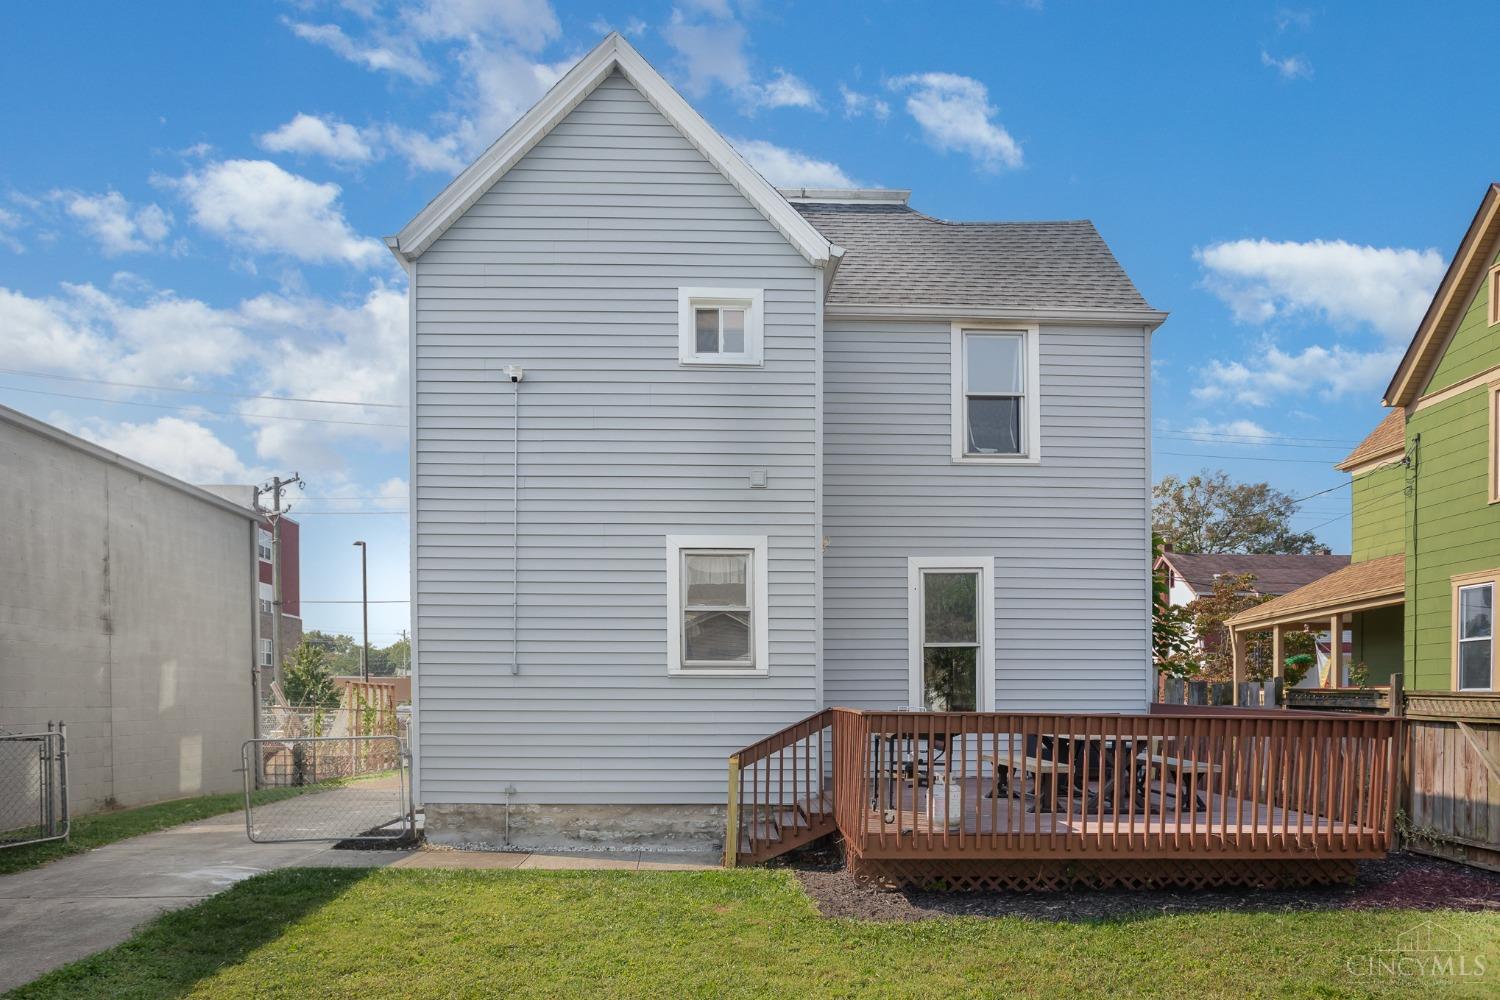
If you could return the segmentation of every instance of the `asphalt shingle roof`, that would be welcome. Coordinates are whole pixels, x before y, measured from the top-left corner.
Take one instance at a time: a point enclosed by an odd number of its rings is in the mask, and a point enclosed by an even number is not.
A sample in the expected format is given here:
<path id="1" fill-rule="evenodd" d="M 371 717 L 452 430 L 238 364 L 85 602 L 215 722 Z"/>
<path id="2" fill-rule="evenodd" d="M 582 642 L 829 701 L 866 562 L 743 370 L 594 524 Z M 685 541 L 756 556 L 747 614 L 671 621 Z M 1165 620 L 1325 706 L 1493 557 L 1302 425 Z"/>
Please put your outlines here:
<path id="1" fill-rule="evenodd" d="M 1166 562 L 1201 595 L 1212 592 L 1215 576 L 1235 576 L 1245 573 L 1255 574 L 1254 590 L 1265 595 L 1284 595 L 1350 565 L 1349 555 L 1309 554 L 1305 555 L 1237 554 L 1193 554 L 1172 552 L 1165 555 Z"/>
<path id="2" fill-rule="evenodd" d="M 1405 447 L 1405 408 L 1397 407 L 1390 410 L 1377 427 L 1336 467 L 1342 470 L 1356 466 L 1370 459 L 1389 454 Z"/>
<path id="3" fill-rule="evenodd" d="M 1399 553 L 1390 556 L 1354 563 L 1266 603 L 1242 611 L 1225 620 L 1234 625 L 1283 622 L 1296 619 L 1300 616 L 1316 617 L 1325 610 L 1362 602 L 1403 597 L 1405 582 L 1404 555 Z"/>
<path id="4" fill-rule="evenodd" d="M 950 222 L 924 215 L 903 204 L 883 204 L 796 202 L 795 208 L 829 240 L 846 249 L 826 301 L 834 304 L 947 305 L 1064 309 L 1151 310 L 1090 221 L 1020 222 Z"/>

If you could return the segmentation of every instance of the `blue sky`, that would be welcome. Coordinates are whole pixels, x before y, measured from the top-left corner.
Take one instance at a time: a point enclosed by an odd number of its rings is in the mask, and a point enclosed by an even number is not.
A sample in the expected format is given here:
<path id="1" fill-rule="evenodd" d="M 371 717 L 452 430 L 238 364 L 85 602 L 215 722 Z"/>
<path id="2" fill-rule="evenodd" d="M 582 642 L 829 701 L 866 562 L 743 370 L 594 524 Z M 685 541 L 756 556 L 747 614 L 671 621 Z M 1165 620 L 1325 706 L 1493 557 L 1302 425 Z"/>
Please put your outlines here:
<path id="1" fill-rule="evenodd" d="M 610 28 L 619 29 L 775 182 L 911 187 L 914 207 L 953 219 L 1093 218 L 1150 302 L 1173 313 L 1153 342 L 1156 475 L 1220 467 L 1303 496 L 1344 482 L 1331 467 L 1380 418 L 1379 395 L 1500 158 L 1500 132 L 1489 127 L 1496 13 L 1489 3 L 1319 5 L 1018 2 L 964 5 L 689 2 L 618 4 L 474 0 L 300 2 L 152 4 L 149 18 L 130 5 L 6 5 L 0 23 L 10 54 L 0 67 L 0 315 L 0 400 L 193 481 L 249 481 L 296 469 L 304 475 L 304 597 L 314 601 L 358 598 L 357 537 L 370 541 L 372 598 L 372 641 L 384 645 L 406 624 L 405 280 L 377 239 L 397 229 Z M 1305 503 L 1296 523 L 1342 551 L 1348 547 L 1348 493 L 1339 490 Z M 307 604 L 307 626 L 354 631 L 357 605 Z"/>

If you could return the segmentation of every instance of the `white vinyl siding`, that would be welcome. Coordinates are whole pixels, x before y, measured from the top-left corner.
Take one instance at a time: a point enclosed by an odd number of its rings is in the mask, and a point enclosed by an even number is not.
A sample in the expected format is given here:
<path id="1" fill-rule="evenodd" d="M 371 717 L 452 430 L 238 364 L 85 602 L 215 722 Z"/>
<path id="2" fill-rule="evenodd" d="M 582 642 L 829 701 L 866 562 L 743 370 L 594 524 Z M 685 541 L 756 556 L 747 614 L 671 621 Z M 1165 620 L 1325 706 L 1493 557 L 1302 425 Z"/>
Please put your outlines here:
<path id="1" fill-rule="evenodd" d="M 817 272 L 621 75 L 608 77 L 420 257 L 415 268 L 414 616 L 418 626 L 421 793 L 431 803 L 503 803 L 514 784 L 513 803 L 723 804 L 726 755 L 820 708 L 815 695 Z M 668 672 L 668 600 L 664 545 L 668 535 L 753 535 L 766 538 L 768 673 L 764 676 L 674 676 Z M 762 367 L 683 366 L 679 357 L 679 289 L 732 287 L 762 290 L 764 334 Z M 508 363 L 525 367 L 520 393 L 519 674 L 511 675 L 512 389 L 501 370 Z M 756 471 L 765 469 L 767 488 L 749 488 Z"/>
<path id="2" fill-rule="evenodd" d="M 1140 327 L 1039 327 L 1040 463 L 1036 465 L 957 464 L 950 456 L 953 333 L 948 321 L 832 319 L 825 321 L 824 570 L 824 684 L 827 703 L 892 709 L 911 704 L 907 561 L 913 557 L 993 557 L 995 706 L 997 710 L 1142 711 L 1149 670 L 1149 479 L 1146 335 Z"/>

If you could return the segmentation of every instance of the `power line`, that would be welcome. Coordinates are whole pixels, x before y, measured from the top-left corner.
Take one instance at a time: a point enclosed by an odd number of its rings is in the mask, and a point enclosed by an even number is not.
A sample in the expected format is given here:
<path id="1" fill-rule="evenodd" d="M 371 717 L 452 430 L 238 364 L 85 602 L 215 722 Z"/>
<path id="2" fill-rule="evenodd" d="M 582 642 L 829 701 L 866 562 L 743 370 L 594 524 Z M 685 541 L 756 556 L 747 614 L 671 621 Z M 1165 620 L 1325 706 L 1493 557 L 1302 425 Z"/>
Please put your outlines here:
<path id="1" fill-rule="evenodd" d="M 1313 449 L 1331 451 L 1345 451 L 1344 445 L 1292 443 L 1263 438 L 1244 437 L 1234 438 L 1207 438 L 1189 434 L 1179 435 L 1164 433 L 1154 435 L 1159 438 L 1167 438 L 1213 444 L 1242 444 L 1261 447 Z"/>
<path id="2" fill-rule="evenodd" d="M 209 410 L 198 407 L 113 399 L 102 397 L 65 393 L 49 390 L 32 389 L 9 385 L 0 384 L 0 391 L 9 391 L 99 402 L 115 405 L 124 405 L 247 419 L 266 419 L 362 426 L 406 428 L 406 424 L 341 420 L 325 418 L 302 417 L 271 414 L 259 414 Z"/>
<path id="3" fill-rule="evenodd" d="M 1352 447 L 1356 442 L 1349 439 L 1277 434 L 1268 432 L 1264 434 L 1255 434 L 1235 431 L 1182 429 L 1174 430 L 1164 429 L 1156 433 L 1169 435 L 1176 434 L 1194 437 L 1231 439 L 1242 438 L 1257 441 L 1276 441 L 1322 443 L 1344 447 Z"/>
<path id="4" fill-rule="evenodd" d="M 35 378 L 79 382 L 119 387 L 200 395 L 217 395 L 237 398 L 270 400 L 379 408 L 406 409 L 406 404 L 365 402 L 305 397 L 295 397 L 270 394 L 254 394 L 215 389 L 198 389 L 108 380 L 7 368 L 0 368 L 0 373 Z"/>
<path id="5" fill-rule="evenodd" d="M 1311 459 L 1300 459 L 1271 456 L 1227 455 L 1200 453 L 1186 453 L 1166 451 L 1155 451 L 1154 454 L 1181 457 L 1213 459 L 1232 461 L 1263 461 L 1283 463 L 1314 464 L 1326 467 L 1333 465 L 1330 461 Z"/>
<path id="6" fill-rule="evenodd" d="M 357 599 L 347 600 L 324 600 L 300 599 L 299 604 L 317 604 L 321 605 L 340 604 L 349 604 L 358 605 L 365 602 Z M 383 599 L 381 600 L 371 600 L 366 603 L 372 604 L 405 604 L 410 603 L 409 599 Z"/>
<path id="7" fill-rule="evenodd" d="M 1298 498 L 1293 498 L 1292 502 L 1299 504 L 1305 501 L 1351 486 L 1353 481 L 1352 478 L 1337 485 L 1321 491 Z"/>
<path id="8" fill-rule="evenodd" d="M 306 510 L 299 507 L 297 511 L 297 518 L 313 516 L 359 516 L 382 515 L 400 515 L 404 516 L 411 513 L 406 509 L 394 510 L 334 510 L 328 511 Z"/>

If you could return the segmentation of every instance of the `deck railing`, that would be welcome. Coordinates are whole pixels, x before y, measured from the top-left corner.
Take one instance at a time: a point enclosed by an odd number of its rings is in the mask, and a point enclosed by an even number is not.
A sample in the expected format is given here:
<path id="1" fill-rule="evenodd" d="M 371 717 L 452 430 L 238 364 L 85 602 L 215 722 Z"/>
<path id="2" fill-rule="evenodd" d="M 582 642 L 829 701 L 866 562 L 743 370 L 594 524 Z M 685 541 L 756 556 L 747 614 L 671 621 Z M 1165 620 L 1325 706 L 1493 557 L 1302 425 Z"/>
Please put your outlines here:
<path id="1" fill-rule="evenodd" d="M 1169 713 L 1135 716 L 861 711 L 841 708 L 831 710 L 834 815 L 848 852 L 856 858 L 1037 859 L 1128 857 L 1139 859 L 1191 857 L 1305 859 L 1376 857 L 1390 850 L 1394 826 L 1399 720 L 1268 710 L 1178 708 Z"/>
<path id="2" fill-rule="evenodd" d="M 834 831 L 832 783 L 833 748 L 831 738 L 832 710 L 824 710 L 744 748 L 729 759 L 729 794 L 725 865 L 753 864 Z"/>

